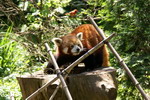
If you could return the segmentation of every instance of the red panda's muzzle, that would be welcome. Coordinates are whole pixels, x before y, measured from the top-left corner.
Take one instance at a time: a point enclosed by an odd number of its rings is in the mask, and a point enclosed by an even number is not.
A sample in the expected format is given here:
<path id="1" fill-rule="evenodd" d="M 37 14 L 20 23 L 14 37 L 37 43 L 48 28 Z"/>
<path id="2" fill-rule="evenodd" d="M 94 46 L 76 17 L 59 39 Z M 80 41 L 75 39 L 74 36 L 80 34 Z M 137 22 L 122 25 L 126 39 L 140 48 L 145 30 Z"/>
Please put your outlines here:
<path id="1" fill-rule="evenodd" d="M 71 50 L 72 55 L 79 55 L 83 50 L 83 48 L 77 45 L 74 45 L 74 46 Z"/>

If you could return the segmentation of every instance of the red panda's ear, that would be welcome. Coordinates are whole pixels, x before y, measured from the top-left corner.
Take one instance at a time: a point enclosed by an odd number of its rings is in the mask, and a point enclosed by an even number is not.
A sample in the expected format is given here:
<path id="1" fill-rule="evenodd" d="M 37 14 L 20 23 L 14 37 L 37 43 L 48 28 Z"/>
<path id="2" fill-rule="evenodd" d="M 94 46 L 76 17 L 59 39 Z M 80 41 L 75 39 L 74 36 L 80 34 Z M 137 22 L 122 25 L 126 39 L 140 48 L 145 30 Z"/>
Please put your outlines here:
<path id="1" fill-rule="evenodd" d="M 55 45 L 59 46 L 62 42 L 62 39 L 60 38 L 53 38 L 52 41 Z"/>
<path id="2" fill-rule="evenodd" d="M 83 38 L 83 34 L 84 33 L 80 32 L 76 35 L 78 39 L 82 40 Z"/>

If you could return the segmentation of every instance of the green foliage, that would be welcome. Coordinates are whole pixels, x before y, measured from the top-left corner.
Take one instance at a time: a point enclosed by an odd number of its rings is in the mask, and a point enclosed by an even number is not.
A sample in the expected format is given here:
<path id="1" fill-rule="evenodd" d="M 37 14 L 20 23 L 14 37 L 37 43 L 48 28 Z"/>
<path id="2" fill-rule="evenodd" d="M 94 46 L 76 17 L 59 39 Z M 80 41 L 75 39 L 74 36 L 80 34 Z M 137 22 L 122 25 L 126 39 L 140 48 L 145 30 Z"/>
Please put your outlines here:
<path id="1" fill-rule="evenodd" d="M 10 95 L 10 90 L 12 90 L 14 95 L 15 95 L 15 99 L 20 99 L 21 97 L 15 77 L 26 72 L 33 72 L 42 69 L 45 65 L 49 58 L 45 49 L 44 43 L 48 42 L 52 48 L 53 46 L 50 40 L 54 37 L 58 37 L 62 35 L 66 34 L 70 32 L 77 26 L 83 23 L 90 23 L 86 20 L 87 16 L 91 16 L 100 20 L 96 20 L 97 24 L 108 34 L 115 32 L 118 35 L 111 42 L 125 61 L 141 85 L 147 93 L 150 93 L 150 59 L 149 53 L 150 51 L 150 23 L 150 17 L 149 0 L 24 0 L 26 1 L 18 0 L 8 4 L 6 3 L 2 3 L 3 7 L 6 5 L 12 6 L 14 9 L 12 13 L 1 13 L 5 15 L 0 18 L 0 33 L 0 77 L 2 77 L 0 81 L 0 99 L 9 99 Z M 117 67 L 117 73 L 119 85 L 118 90 L 118 100 L 141 100 L 142 98 L 139 92 L 135 87 L 129 78 L 117 62 L 111 53 L 111 60 L 112 66 Z M 64 14 L 75 9 L 79 10 L 78 11 L 77 15 L 73 17 L 67 16 Z M 21 9 L 18 11 L 16 9 L 16 8 Z M 16 7 L 12 4 L 15 3 Z M 18 13 L 14 14 L 14 11 Z"/>
<path id="2" fill-rule="evenodd" d="M 149 8 L 148 0 L 142 1 L 144 0 L 132 0 L 134 1 L 126 0 L 115 0 L 113 1 L 108 3 L 107 7 L 109 8 L 107 13 L 109 13 L 107 18 L 105 16 L 104 20 L 100 21 L 101 24 L 105 23 L 110 24 L 108 20 L 105 19 L 110 19 L 113 23 L 112 27 L 109 25 L 103 24 L 107 26 L 108 27 L 103 29 L 107 29 L 113 32 L 118 32 L 118 36 L 114 39 L 118 40 L 112 42 L 122 56 L 132 72 L 139 82 L 142 87 L 146 92 L 147 93 L 149 93 L 150 89 L 150 76 L 149 78 L 150 72 L 150 65 L 149 60 L 150 56 L 148 52 L 150 52 L 150 45 L 148 41 L 150 41 L 150 37 L 149 32 L 150 26 L 149 21 L 150 23 L 149 16 L 149 12 L 148 8 Z M 137 89 L 136 90 L 134 85 L 124 71 L 119 68 L 118 71 L 118 76 L 119 86 L 118 91 L 118 99 L 132 100 L 140 100 L 142 99 L 140 94 L 138 90 Z M 114 62 L 116 60 L 112 59 L 111 58 L 112 65 L 115 66 L 120 66 Z"/>
<path id="3" fill-rule="evenodd" d="M 20 73 L 24 70 L 23 66 L 24 68 L 26 64 L 26 62 L 24 62 L 25 56 L 26 56 L 26 59 L 28 55 L 25 55 L 26 53 L 26 51 L 21 48 L 19 44 L 13 40 L 13 38 L 11 34 L 13 33 L 11 33 L 12 31 L 12 27 L 9 27 L 6 33 L 0 33 L 5 35 L 0 38 L 0 89 L 1 87 L 0 92 L 0 99 L 3 100 L 9 100 L 10 98 L 10 94 L 12 93 L 16 96 L 20 95 L 18 96 L 20 97 L 21 95 L 18 89 L 19 87 L 15 78 L 16 78 L 16 75 L 12 74 L 15 72 Z"/>
<path id="4" fill-rule="evenodd" d="M 148 0 L 144 0 L 136 1 L 137 0 L 133 1 L 128 0 L 124 1 L 120 1 L 114 2 L 113 10 L 112 12 L 114 13 L 114 17 L 117 19 L 114 27 L 115 27 L 120 34 L 118 35 L 121 35 L 120 38 L 121 41 L 125 41 L 124 42 L 120 42 L 119 49 L 120 50 L 127 52 L 142 51 L 146 53 L 148 53 L 150 49 L 150 44 L 147 42 L 150 40 L 149 31 L 150 33 L 149 28 L 150 27 L 149 22 L 150 22 L 149 17 L 150 17 L 148 8 Z"/>
<path id="5" fill-rule="evenodd" d="M 133 53 L 131 54 L 124 54 L 124 56 L 123 57 L 128 66 L 131 71 L 142 87 L 147 94 L 150 95 L 149 93 L 150 79 L 149 74 L 150 76 L 150 71 L 149 67 L 150 63 L 149 64 L 150 60 L 149 61 L 150 56 L 149 55 L 145 55 L 137 53 Z M 118 91 L 119 89 L 118 94 L 118 98 L 117 98 L 118 100 L 122 99 L 129 100 L 131 99 L 136 100 L 142 100 L 142 97 L 140 93 L 135 87 L 135 86 L 131 80 L 128 76 L 124 71 L 122 68 L 118 68 L 117 73 L 118 71 L 118 78 L 119 84 Z"/>
<path id="6" fill-rule="evenodd" d="M 10 100 L 10 98 L 11 96 L 15 98 L 15 100 L 21 100 L 21 94 L 18 82 L 17 83 L 16 77 L 20 74 L 16 73 L 14 73 L 2 79 L 0 79 L 0 100 Z"/>
<path id="7" fill-rule="evenodd" d="M 146 92 L 147 93 L 149 93 L 150 89 L 150 80 L 150 76 L 149 78 L 150 72 L 150 65 L 149 61 L 150 55 L 149 56 L 150 49 L 150 45 L 148 41 L 150 41 L 149 28 L 150 30 L 149 9 L 149 5 L 148 0 L 143 1 L 143 0 L 138 1 L 136 0 L 130 1 L 132 0 L 122 0 L 100 1 L 102 0 L 96 1 L 89 1 L 91 0 L 87 1 L 92 5 L 94 10 L 89 12 L 93 15 L 101 18 L 103 19 L 98 22 L 99 23 L 101 28 L 102 28 L 107 32 L 105 33 L 110 33 L 114 32 L 118 34 L 118 36 L 111 41 L 113 45 L 114 46 L 125 61 L 141 85 Z M 111 56 L 111 60 L 112 66 L 116 66 L 118 70 L 118 78 L 119 84 L 118 95 L 118 99 L 132 100 L 142 100 L 141 96 L 139 92 L 132 83 L 128 76 L 125 73 L 122 69 L 121 69 L 119 64 L 116 64 L 116 60 L 114 59 L 112 55 Z M 101 1 L 103 3 L 99 4 L 97 4 Z M 100 5 L 100 7 L 96 5 L 96 4 Z M 94 15 L 93 13 L 91 13 L 95 11 Z M 100 8 L 95 8 L 98 7 Z M 98 9 L 100 10 L 95 10 Z"/>
<path id="8" fill-rule="evenodd" d="M 11 31 L 12 31 L 12 27 L 9 27 L 6 33 L 2 33 L 4 34 L 4 37 L 1 38 L 0 43 L 0 49 L 1 47 L 0 52 L 0 77 L 3 77 L 8 75 L 17 70 L 19 69 L 17 68 L 21 69 L 25 64 L 26 66 L 26 62 L 24 62 L 25 55 L 27 59 L 27 55 L 28 56 L 25 50 L 23 50 L 23 48 L 14 40 L 13 39 Z"/>
<path id="9" fill-rule="evenodd" d="M 15 35 L 13 35 L 12 28 L 12 26 L 10 26 L 7 31 L 8 32 L 1 32 L 0 43 L 0 100 L 9 100 L 11 94 L 14 95 L 14 98 L 21 98 L 21 95 L 18 82 L 17 83 L 16 77 L 20 75 L 19 74 L 21 75 L 26 72 L 30 73 L 38 70 L 42 68 L 40 68 L 35 66 L 33 67 L 30 66 L 32 62 L 32 58 L 31 57 L 25 48 L 21 45 L 21 41 L 17 41 L 17 36 Z M 43 64 L 39 64 L 40 67 Z"/>

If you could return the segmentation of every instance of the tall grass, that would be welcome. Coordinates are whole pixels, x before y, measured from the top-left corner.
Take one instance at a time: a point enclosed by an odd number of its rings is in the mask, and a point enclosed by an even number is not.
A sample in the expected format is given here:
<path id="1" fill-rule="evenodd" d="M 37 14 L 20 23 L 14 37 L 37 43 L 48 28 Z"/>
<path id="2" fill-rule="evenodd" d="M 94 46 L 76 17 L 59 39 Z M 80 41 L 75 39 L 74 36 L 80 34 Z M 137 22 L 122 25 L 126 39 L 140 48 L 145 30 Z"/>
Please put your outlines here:
<path id="1" fill-rule="evenodd" d="M 26 49 L 22 48 L 24 47 L 20 45 L 20 43 L 15 41 L 15 39 L 17 39 L 15 34 L 12 31 L 12 26 L 8 28 L 6 32 L 1 32 L 0 35 L 1 36 L 0 39 L 0 100 L 5 100 L 9 99 L 11 94 L 16 95 L 13 97 L 17 98 L 21 98 L 21 94 L 19 90 L 19 85 L 17 83 L 16 76 L 20 74 L 18 73 L 24 72 L 28 63 L 28 54 L 26 50 Z"/>
<path id="2" fill-rule="evenodd" d="M 42 63 L 38 62 L 35 62 L 35 59 L 33 59 L 33 55 L 29 52 L 28 53 L 28 48 L 24 46 L 21 37 L 17 36 L 12 30 L 13 26 L 9 26 L 6 32 L 0 32 L 0 100 L 10 100 L 10 97 L 11 95 L 14 96 L 15 100 L 19 100 L 22 98 L 18 82 L 17 83 L 16 77 L 21 75 L 27 72 L 28 73 L 35 72 L 33 71 L 41 70 Z M 35 64 L 34 65 L 34 66 L 31 65 Z"/>
<path id="3" fill-rule="evenodd" d="M 23 54 L 28 54 L 24 52 L 26 52 L 21 45 L 14 40 L 15 36 L 13 32 L 12 34 L 12 27 L 9 27 L 7 31 L 7 32 L 0 33 L 3 34 L 0 39 L 0 77 L 3 77 L 9 75 L 15 71 L 17 71 L 15 70 L 22 67 L 26 64 L 22 61 L 24 61 L 24 57 L 27 56 Z"/>

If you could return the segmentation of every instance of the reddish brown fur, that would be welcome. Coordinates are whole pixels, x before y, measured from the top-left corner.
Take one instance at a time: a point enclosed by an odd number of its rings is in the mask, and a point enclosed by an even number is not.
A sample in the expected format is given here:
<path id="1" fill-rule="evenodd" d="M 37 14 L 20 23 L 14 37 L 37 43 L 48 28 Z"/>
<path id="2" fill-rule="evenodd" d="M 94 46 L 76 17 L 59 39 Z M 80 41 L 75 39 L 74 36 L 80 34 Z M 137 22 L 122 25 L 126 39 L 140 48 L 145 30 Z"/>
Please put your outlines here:
<path id="1" fill-rule="evenodd" d="M 84 41 L 83 39 L 82 44 L 85 46 L 83 47 L 88 49 L 88 50 L 95 46 L 97 44 L 102 41 L 102 38 L 96 30 L 93 25 L 89 24 L 84 24 L 80 26 L 75 29 L 75 30 L 70 34 L 75 35 L 80 32 L 83 32 L 83 37 Z M 109 55 L 108 51 L 106 47 L 106 45 L 102 46 L 98 51 L 95 52 L 98 53 L 102 53 L 103 55 L 103 61 L 101 66 L 109 66 Z"/>
<path id="2" fill-rule="evenodd" d="M 59 45 L 56 53 L 55 54 L 56 59 L 59 66 L 62 67 L 60 66 L 64 65 L 68 63 L 72 63 L 73 62 L 86 52 L 96 45 L 100 42 L 102 41 L 102 39 L 98 32 L 96 30 L 93 26 L 94 25 L 88 24 L 84 24 L 78 27 L 71 33 L 65 36 L 61 37 L 62 41 L 63 41 L 62 44 Z M 106 45 L 103 46 L 94 53 L 87 58 L 82 62 L 84 62 L 87 69 L 93 69 L 97 67 L 98 65 L 98 67 L 102 66 L 106 67 L 109 66 L 109 55 L 108 51 L 106 47 Z M 80 55 L 75 56 L 71 55 L 67 55 L 63 54 L 63 52 L 62 51 L 64 47 L 70 45 L 72 42 L 72 44 L 76 44 L 77 40 L 76 35 L 80 32 L 84 33 L 83 34 L 83 40 L 81 41 L 83 45 L 84 48 L 86 48 L 86 50 L 80 53 Z M 48 68 L 53 68 L 53 66 L 51 62 L 48 64 Z"/>

